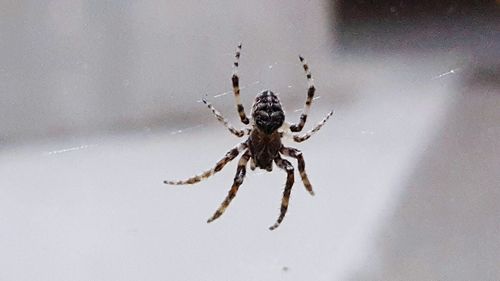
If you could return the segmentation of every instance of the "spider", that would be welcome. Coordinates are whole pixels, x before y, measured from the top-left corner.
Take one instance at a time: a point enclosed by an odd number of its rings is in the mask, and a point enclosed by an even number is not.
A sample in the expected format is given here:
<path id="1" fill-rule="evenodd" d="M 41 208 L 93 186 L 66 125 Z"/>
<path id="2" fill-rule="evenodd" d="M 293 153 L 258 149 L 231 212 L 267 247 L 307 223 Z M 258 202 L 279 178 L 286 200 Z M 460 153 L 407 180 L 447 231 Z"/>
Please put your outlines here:
<path id="1" fill-rule="evenodd" d="M 303 57 L 299 56 L 301 62 L 307 78 L 308 84 L 307 98 L 299 122 L 291 125 L 285 122 L 285 115 L 278 97 L 271 90 L 265 90 L 257 95 L 253 104 L 250 120 L 247 116 L 240 100 L 240 94 L 238 70 L 240 55 L 242 46 L 240 42 L 237 48 L 235 58 L 232 77 L 233 92 L 235 97 L 237 110 L 241 121 L 244 125 L 251 125 L 251 128 L 241 129 L 235 129 L 205 98 L 203 101 L 217 118 L 230 132 L 238 137 L 249 135 L 247 139 L 228 151 L 224 157 L 216 163 L 215 167 L 191 178 L 179 181 L 164 181 L 165 184 L 178 185 L 193 184 L 205 179 L 222 170 L 224 166 L 243 152 L 239 160 L 235 177 L 232 186 L 222 204 L 208 220 L 207 223 L 214 221 L 222 215 L 236 194 L 245 177 L 247 164 L 250 160 L 250 167 L 253 171 L 256 167 L 272 172 L 273 162 L 280 168 L 286 171 L 287 177 L 282 199 L 280 213 L 278 219 L 269 229 L 274 230 L 281 224 L 287 212 L 291 191 L 294 181 L 294 168 L 290 162 L 281 156 L 295 158 L 298 162 L 298 169 L 306 190 L 312 195 L 315 195 L 305 170 L 305 162 L 301 151 L 295 148 L 283 146 L 281 140 L 286 132 L 300 132 L 304 127 L 315 92 L 312 76 L 308 66 Z M 292 135 L 294 142 L 301 142 L 308 139 L 323 126 L 333 113 L 331 110 L 313 129 L 302 135 Z"/>

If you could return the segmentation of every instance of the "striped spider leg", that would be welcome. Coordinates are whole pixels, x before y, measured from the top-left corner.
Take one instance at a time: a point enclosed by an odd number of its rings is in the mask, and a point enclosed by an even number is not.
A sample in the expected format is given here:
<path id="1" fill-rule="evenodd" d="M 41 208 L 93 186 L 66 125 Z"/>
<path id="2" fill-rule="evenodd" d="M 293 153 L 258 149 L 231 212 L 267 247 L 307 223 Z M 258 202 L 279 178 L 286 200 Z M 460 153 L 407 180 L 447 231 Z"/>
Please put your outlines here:
<path id="1" fill-rule="evenodd" d="M 296 142 L 302 142 L 308 139 L 315 133 L 320 130 L 323 125 L 327 122 L 329 118 L 333 115 L 334 111 L 332 110 L 326 115 L 322 121 L 318 123 L 315 127 L 304 134 L 299 136 L 300 135 L 293 135 L 293 140 Z"/>
<path id="2" fill-rule="evenodd" d="M 239 42 L 236 53 L 233 68 L 233 72 L 231 80 L 232 80 L 233 91 L 235 98 L 238 113 L 240 117 L 241 122 L 246 125 L 250 124 L 249 123 L 249 120 L 246 115 L 245 112 L 244 108 L 241 102 L 240 94 L 239 79 L 238 72 L 239 62 L 242 46 L 241 42 L 240 44 Z"/>
<path id="3" fill-rule="evenodd" d="M 284 218 L 287 212 L 291 191 L 292 187 L 294 183 L 294 168 L 291 163 L 287 160 L 282 158 L 278 155 L 274 160 L 277 166 L 287 172 L 287 179 L 285 184 L 285 188 L 283 192 L 281 208 L 280 209 L 280 214 L 277 220 L 274 225 L 273 225 L 268 229 L 272 230 L 276 229 L 280 225 Z"/>
<path id="4" fill-rule="evenodd" d="M 310 194 L 314 196 L 314 192 L 305 170 L 305 161 L 300 150 L 290 147 L 284 147 L 284 146 L 280 149 L 280 153 L 284 155 L 285 156 L 291 157 L 297 159 L 298 163 L 298 170 L 302 179 L 304 185 L 306 189 Z"/>
<path id="5" fill-rule="evenodd" d="M 216 163 L 216 165 L 211 169 L 204 172 L 200 174 L 184 180 L 173 181 L 167 180 L 164 181 L 165 184 L 174 185 L 178 185 L 193 184 L 201 181 L 213 175 L 221 170 L 224 166 L 235 158 L 244 150 L 248 147 L 248 140 L 239 144 L 235 147 L 228 151 L 224 157 Z"/>
<path id="6" fill-rule="evenodd" d="M 246 172 L 246 167 L 247 163 L 251 156 L 250 152 L 247 150 L 242 156 L 239 161 L 235 177 L 231 188 L 227 196 L 213 215 L 207 222 L 209 223 L 220 217 L 236 195 L 237 192 L 240 186 L 243 182 Z"/>
<path id="7" fill-rule="evenodd" d="M 215 116 L 219 122 L 220 122 L 233 134 L 238 137 L 243 137 L 244 135 L 249 133 L 250 129 L 240 130 L 242 129 L 237 129 L 225 119 L 223 115 L 216 109 L 214 108 L 212 104 L 208 102 L 204 97 L 202 100 L 205 103 Z"/>
<path id="8" fill-rule="evenodd" d="M 300 132 L 303 128 L 305 124 L 313 99 L 315 92 L 315 88 L 310 70 L 308 65 L 304 58 L 302 56 L 298 56 L 303 65 L 303 68 L 306 74 L 308 85 L 308 89 L 307 96 L 304 108 L 302 113 L 300 117 L 300 120 L 298 124 L 293 124 L 289 127 L 292 132 Z"/>

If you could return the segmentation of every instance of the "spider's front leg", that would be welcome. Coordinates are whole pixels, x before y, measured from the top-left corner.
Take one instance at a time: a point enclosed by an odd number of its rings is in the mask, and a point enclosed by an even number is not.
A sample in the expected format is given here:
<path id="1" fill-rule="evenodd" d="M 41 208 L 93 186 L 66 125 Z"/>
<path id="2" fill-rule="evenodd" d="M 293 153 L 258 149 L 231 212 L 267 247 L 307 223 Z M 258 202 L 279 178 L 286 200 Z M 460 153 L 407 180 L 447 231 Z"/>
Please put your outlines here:
<path id="1" fill-rule="evenodd" d="M 322 121 L 317 124 L 314 128 L 307 132 L 303 135 L 293 135 L 293 140 L 296 142 L 300 142 L 304 141 L 308 139 L 315 133 L 321 129 L 321 128 L 332 115 L 333 115 L 334 111 L 332 109 Z"/>
<path id="2" fill-rule="evenodd" d="M 218 121 L 222 123 L 231 133 L 238 137 L 242 137 L 247 133 L 249 132 L 249 129 L 243 130 L 241 130 L 234 128 L 235 127 L 228 122 L 220 112 L 213 107 L 211 103 L 209 103 L 204 97 L 202 100 L 208 107 L 216 117 Z"/>
<path id="3" fill-rule="evenodd" d="M 242 105 L 240 96 L 239 77 L 237 71 L 239 66 L 239 62 L 241 51 L 242 45 L 241 42 L 238 46 L 235 57 L 234 65 L 233 69 L 232 80 L 233 92 L 235 97 L 237 109 L 240 119 L 243 124 L 247 125 L 249 124 L 249 120 L 246 115 L 244 109 L 243 105 Z"/>
<path id="4" fill-rule="evenodd" d="M 223 202 L 210 219 L 206 222 L 209 223 L 220 217 L 236 195 L 237 192 L 240 186 L 243 182 L 246 172 L 246 167 L 247 163 L 250 158 L 250 151 L 247 150 L 242 156 L 239 161 L 235 177 L 231 188 Z"/>
<path id="5" fill-rule="evenodd" d="M 311 105 L 314 96 L 315 90 L 311 73 L 309 69 L 309 67 L 305 60 L 302 56 L 299 56 L 300 61 L 302 62 L 304 71 L 305 71 L 308 83 L 308 89 L 306 102 L 298 124 L 294 124 L 290 126 L 290 130 L 293 132 L 300 132 L 303 128 L 305 124 Z"/>
<path id="6" fill-rule="evenodd" d="M 275 224 L 268 229 L 273 230 L 280 225 L 284 218 L 286 214 L 290 197 L 291 191 L 294 181 L 294 169 L 291 163 L 285 159 L 278 156 L 275 160 L 277 166 L 283 169 L 287 172 L 287 178 L 283 195 L 281 207 L 279 216 Z"/>
<path id="7" fill-rule="evenodd" d="M 204 179 L 205 179 L 218 172 L 228 163 L 238 156 L 242 151 L 248 147 L 247 141 L 241 143 L 226 153 L 226 154 L 222 159 L 218 161 L 215 167 L 200 174 L 185 180 L 175 181 L 164 180 L 164 184 L 175 185 L 193 184 L 199 182 Z"/>

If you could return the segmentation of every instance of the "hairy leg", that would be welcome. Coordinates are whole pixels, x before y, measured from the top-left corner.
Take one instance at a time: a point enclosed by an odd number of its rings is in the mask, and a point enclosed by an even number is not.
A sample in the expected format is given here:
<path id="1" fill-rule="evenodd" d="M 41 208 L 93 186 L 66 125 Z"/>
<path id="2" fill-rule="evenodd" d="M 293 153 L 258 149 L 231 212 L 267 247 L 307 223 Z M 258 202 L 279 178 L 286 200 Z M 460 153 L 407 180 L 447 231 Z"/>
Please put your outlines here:
<path id="1" fill-rule="evenodd" d="M 334 111 L 330 111 L 324 119 L 320 122 L 311 130 L 307 132 L 303 135 L 299 136 L 300 135 L 293 135 L 293 140 L 296 142 L 301 142 L 306 140 L 310 138 L 313 134 L 321 129 L 321 128 L 332 115 Z"/>
<path id="2" fill-rule="evenodd" d="M 214 108 L 206 99 L 202 99 L 202 100 L 208 107 L 216 117 L 218 121 L 222 123 L 230 132 L 238 137 L 242 137 L 245 135 L 246 131 L 237 129 L 228 122 L 219 111 Z"/>
<path id="3" fill-rule="evenodd" d="M 300 132 L 303 128 L 305 124 L 314 95 L 315 91 L 315 88 L 313 82 L 312 76 L 308 66 L 305 60 L 302 56 L 298 56 L 303 65 L 304 71 L 305 71 L 308 83 L 308 89 L 306 102 L 298 124 L 294 124 L 290 126 L 290 130 L 293 132 Z"/>
<path id="4" fill-rule="evenodd" d="M 249 124 L 249 120 L 246 115 L 244 109 L 243 105 L 242 105 L 240 96 L 239 77 L 237 71 L 238 71 L 240 55 L 241 53 L 242 44 L 240 43 L 237 48 L 234 64 L 232 78 L 233 94 L 234 92 L 236 102 L 237 110 L 240 117 L 241 122 L 246 125 Z"/>
<path id="5" fill-rule="evenodd" d="M 238 154 L 248 147 L 248 145 L 246 141 L 239 144 L 235 147 L 227 152 L 225 156 L 220 160 L 216 163 L 215 167 L 200 174 L 185 180 L 175 181 L 164 180 L 164 184 L 176 185 L 193 184 L 199 182 L 204 179 L 205 179 L 218 172 L 228 163 L 238 156 Z"/>
<path id="6" fill-rule="evenodd" d="M 294 181 L 294 169 L 290 162 L 278 156 L 275 160 L 277 166 L 283 169 L 287 172 L 287 178 L 283 194 L 281 207 L 279 216 L 275 224 L 268 229 L 273 230 L 280 225 L 284 218 L 286 214 L 290 197 L 291 191 Z"/>
<path id="7" fill-rule="evenodd" d="M 209 223 L 220 217 L 224 212 L 231 202 L 234 197 L 235 197 L 238 190 L 240 186 L 243 182 L 246 172 L 246 167 L 247 163 L 250 158 L 250 151 L 247 150 L 242 156 L 239 161 L 236 173 L 233 184 L 226 197 L 220 206 L 216 211 L 211 218 L 208 219 L 207 223 Z"/>
<path id="8" fill-rule="evenodd" d="M 308 192 L 312 195 L 314 195 L 314 190 L 313 192 L 312 186 L 309 180 L 305 170 L 305 162 L 301 151 L 297 149 L 288 147 L 282 147 L 279 152 L 283 154 L 283 155 L 291 157 L 297 159 L 298 163 L 298 169 L 305 187 Z"/>

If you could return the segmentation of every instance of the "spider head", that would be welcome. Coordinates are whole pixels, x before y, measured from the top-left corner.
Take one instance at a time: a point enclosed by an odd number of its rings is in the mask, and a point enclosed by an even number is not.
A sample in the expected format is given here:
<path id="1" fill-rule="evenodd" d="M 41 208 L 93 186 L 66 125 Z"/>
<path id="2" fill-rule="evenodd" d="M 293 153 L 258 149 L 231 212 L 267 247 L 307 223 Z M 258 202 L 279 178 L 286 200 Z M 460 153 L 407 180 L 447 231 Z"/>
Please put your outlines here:
<path id="1" fill-rule="evenodd" d="M 285 117 L 282 109 L 281 104 L 277 96 L 273 92 L 266 90 L 257 95 L 254 102 L 252 110 L 252 117 L 255 123 L 256 127 L 267 134 L 271 134 L 272 133 L 282 126 Z"/>

